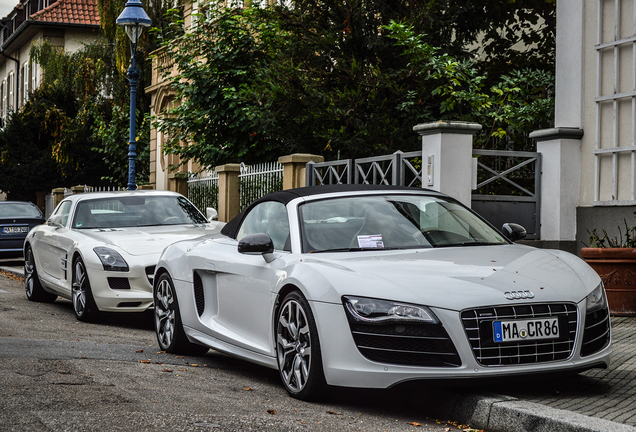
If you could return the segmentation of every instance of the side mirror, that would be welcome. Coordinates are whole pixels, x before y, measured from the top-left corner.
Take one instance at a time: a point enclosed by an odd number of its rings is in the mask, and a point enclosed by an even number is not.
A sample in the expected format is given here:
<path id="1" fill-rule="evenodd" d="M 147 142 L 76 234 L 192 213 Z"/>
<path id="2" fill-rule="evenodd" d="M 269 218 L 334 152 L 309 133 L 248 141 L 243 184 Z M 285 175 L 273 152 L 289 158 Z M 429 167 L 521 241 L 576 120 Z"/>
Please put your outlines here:
<path id="1" fill-rule="evenodd" d="M 207 207 L 206 210 L 206 217 L 209 222 L 211 222 L 218 219 L 218 214 L 217 210 L 211 207 Z"/>
<path id="2" fill-rule="evenodd" d="M 252 255 L 261 255 L 273 253 L 274 249 L 273 243 L 269 235 L 263 233 L 259 233 L 246 236 L 241 239 L 238 244 L 238 252 L 243 254 Z"/>
<path id="3" fill-rule="evenodd" d="M 512 223 L 504 223 L 501 230 L 505 237 L 509 240 L 513 242 L 524 239 L 526 237 L 527 233 L 524 227 L 518 224 Z"/>
<path id="4" fill-rule="evenodd" d="M 52 215 L 47 221 L 47 225 L 51 226 L 60 227 L 62 226 L 61 222 L 62 218 L 62 215 L 58 214 L 54 215 Z"/>

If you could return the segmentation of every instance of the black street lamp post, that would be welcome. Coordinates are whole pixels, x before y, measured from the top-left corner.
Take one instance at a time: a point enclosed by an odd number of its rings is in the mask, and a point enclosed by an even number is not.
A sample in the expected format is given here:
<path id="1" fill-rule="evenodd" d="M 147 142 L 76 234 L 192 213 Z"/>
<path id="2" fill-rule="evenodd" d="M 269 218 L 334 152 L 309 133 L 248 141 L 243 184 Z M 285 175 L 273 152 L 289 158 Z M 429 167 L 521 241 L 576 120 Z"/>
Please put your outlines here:
<path id="1" fill-rule="evenodd" d="M 144 27 L 149 27 L 151 24 L 151 20 L 145 11 L 140 0 L 128 0 L 124 9 L 117 19 L 115 24 L 123 26 L 131 42 L 131 65 L 128 70 L 128 76 L 130 84 L 130 124 L 129 147 L 129 171 L 128 190 L 136 190 L 135 175 L 136 143 L 136 89 L 139 76 L 139 71 L 136 66 L 136 55 L 137 43 Z"/>

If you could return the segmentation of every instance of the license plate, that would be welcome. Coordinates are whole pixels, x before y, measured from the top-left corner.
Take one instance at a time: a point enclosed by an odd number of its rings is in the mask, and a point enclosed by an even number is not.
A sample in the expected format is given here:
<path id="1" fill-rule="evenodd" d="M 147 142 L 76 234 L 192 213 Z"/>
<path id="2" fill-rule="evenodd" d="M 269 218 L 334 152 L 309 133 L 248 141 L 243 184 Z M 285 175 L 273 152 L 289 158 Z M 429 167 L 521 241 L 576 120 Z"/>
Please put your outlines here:
<path id="1" fill-rule="evenodd" d="M 18 227 L 3 227 L 2 229 L 2 233 L 6 234 L 23 233 L 27 233 L 28 231 L 28 226 L 20 226 Z"/>
<path id="2" fill-rule="evenodd" d="M 559 327 L 558 318 L 536 318 L 538 319 L 506 321 L 493 321 L 494 342 L 508 342 L 559 338 Z"/>

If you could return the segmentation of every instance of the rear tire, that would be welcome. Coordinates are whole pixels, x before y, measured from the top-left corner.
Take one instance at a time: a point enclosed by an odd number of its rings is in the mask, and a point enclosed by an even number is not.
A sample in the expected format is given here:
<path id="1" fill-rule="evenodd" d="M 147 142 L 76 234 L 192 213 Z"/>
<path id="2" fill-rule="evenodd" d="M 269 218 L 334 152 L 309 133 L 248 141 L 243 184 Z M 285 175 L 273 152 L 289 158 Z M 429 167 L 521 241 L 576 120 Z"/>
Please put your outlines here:
<path id="1" fill-rule="evenodd" d="M 99 313 L 99 311 L 94 301 L 90 284 L 84 263 L 82 259 L 78 257 L 74 262 L 73 266 L 72 283 L 72 302 L 74 311 L 77 319 L 84 322 L 92 322 L 96 321 Z"/>
<path id="2" fill-rule="evenodd" d="M 37 272 L 35 261 L 31 247 L 28 245 L 25 253 L 24 270 L 25 290 L 27 299 L 34 302 L 51 303 L 57 299 L 57 295 L 45 291 L 40 282 Z"/>
<path id="3" fill-rule="evenodd" d="M 209 349 L 208 347 L 193 343 L 188 340 L 183 328 L 178 302 L 173 282 L 168 273 L 163 273 L 159 278 L 153 290 L 154 314 L 154 320 L 157 339 L 160 349 L 169 353 L 181 354 L 197 356 L 205 354 Z"/>

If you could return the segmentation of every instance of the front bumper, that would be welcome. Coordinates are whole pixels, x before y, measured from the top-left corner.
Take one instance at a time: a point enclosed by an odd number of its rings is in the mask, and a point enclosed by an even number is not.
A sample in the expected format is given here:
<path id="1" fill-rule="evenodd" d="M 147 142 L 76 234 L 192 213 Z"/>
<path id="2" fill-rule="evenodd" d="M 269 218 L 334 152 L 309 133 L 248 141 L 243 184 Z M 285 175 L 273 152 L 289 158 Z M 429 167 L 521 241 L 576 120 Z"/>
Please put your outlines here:
<path id="1" fill-rule="evenodd" d="M 583 327 L 585 316 L 584 302 L 578 305 L 577 331 L 572 355 L 564 360 L 530 364 L 498 366 L 483 366 L 478 363 L 462 326 L 459 311 L 431 308 L 443 324 L 457 351 L 461 360 L 461 365 L 456 367 L 423 367 L 388 364 L 371 361 L 364 357 L 356 346 L 342 305 L 336 304 L 313 302 L 321 345 L 324 372 L 327 383 L 331 385 L 350 387 L 371 388 L 387 388 L 406 381 L 427 379 L 432 380 L 475 379 L 540 374 L 575 372 L 595 367 L 609 367 L 611 351 L 611 342 L 604 348 L 589 356 L 581 357 L 580 352 L 583 341 Z M 326 317 L 330 319 L 320 319 Z"/>
<path id="2" fill-rule="evenodd" d="M 88 274 L 94 300 L 100 311 L 115 312 L 142 312 L 153 306 L 152 279 L 156 261 L 149 260 L 130 267 L 128 272 L 105 271 L 101 265 L 97 268 L 93 267 L 88 269 Z"/>

